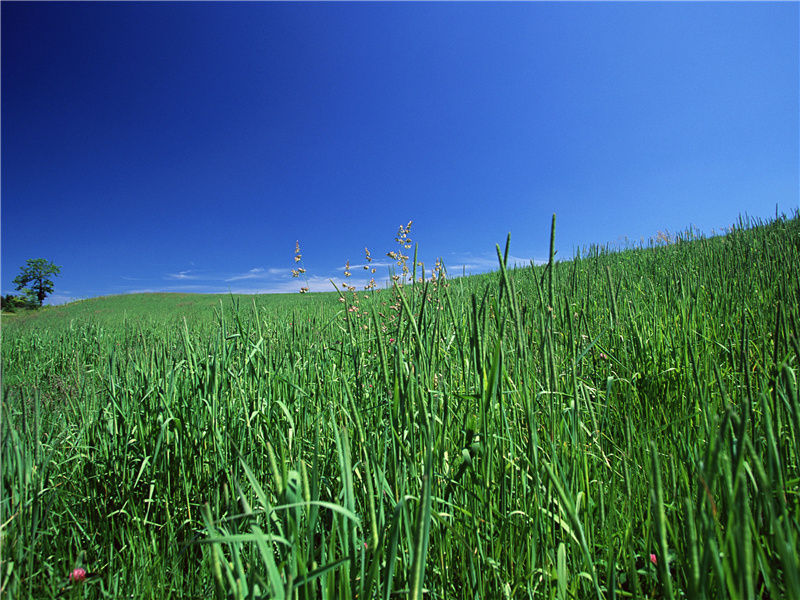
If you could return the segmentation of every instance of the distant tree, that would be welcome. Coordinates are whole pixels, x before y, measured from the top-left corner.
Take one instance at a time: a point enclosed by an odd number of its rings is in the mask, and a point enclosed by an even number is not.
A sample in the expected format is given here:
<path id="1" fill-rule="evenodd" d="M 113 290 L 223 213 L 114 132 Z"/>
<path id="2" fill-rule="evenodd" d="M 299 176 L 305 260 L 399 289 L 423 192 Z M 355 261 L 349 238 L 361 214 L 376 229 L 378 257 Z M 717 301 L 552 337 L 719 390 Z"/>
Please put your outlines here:
<path id="1" fill-rule="evenodd" d="M 11 294 L 6 294 L 8 295 L 0 297 L 0 308 L 6 312 L 14 312 L 19 309 L 32 309 L 37 308 L 36 301 L 23 296 L 19 296 Z"/>
<path id="2" fill-rule="evenodd" d="M 13 281 L 18 291 L 22 291 L 29 300 L 35 302 L 36 306 L 41 306 L 46 296 L 53 292 L 53 282 L 51 276 L 59 275 L 61 267 L 50 262 L 45 259 L 40 258 L 38 259 L 28 259 L 25 266 L 21 267 L 21 273 Z"/>
<path id="3" fill-rule="evenodd" d="M 10 293 L 5 296 L 0 297 L 0 310 L 7 312 L 15 312 L 16 308 L 18 308 L 18 298 Z"/>

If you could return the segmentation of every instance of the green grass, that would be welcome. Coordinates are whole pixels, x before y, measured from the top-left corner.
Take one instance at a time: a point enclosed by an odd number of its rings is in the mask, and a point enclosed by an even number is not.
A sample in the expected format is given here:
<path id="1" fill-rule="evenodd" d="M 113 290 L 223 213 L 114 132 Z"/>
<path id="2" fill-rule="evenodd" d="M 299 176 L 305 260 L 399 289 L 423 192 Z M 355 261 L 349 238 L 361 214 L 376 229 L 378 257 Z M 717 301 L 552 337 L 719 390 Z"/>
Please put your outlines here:
<path id="1" fill-rule="evenodd" d="M 678 236 L 672 243 L 615 252 L 593 246 L 570 261 L 507 271 L 500 246 L 497 273 L 366 293 L 266 296 L 130 295 L 84 301 L 3 320 L 2 476 L 0 593 L 7 598 L 151 598 L 769 598 L 800 597 L 800 399 L 797 380 L 800 345 L 800 217 L 764 223 L 741 222 L 723 237 Z M 78 565 L 96 574 L 83 583 L 69 584 L 68 573 Z"/>

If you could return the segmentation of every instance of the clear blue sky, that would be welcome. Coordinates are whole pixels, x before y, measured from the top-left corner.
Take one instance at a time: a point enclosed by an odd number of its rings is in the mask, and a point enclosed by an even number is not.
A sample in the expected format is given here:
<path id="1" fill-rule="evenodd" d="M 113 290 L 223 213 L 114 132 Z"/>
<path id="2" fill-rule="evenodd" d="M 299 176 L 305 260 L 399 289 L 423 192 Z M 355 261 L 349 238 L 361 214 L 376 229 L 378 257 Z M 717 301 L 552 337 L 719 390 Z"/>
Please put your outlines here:
<path id="1" fill-rule="evenodd" d="M 365 245 L 382 264 L 399 225 L 413 219 L 412 235 L 428 265 L 441 255 L 452 272 L 488 270 L 495 264 L 494 246 L 512 232 L 512 255 L 520 260 L 547 258 L 550 214 L 558 213 L 557 248 L 562 259 L 588 243 L 611 243 L 694 226 L 706 232 L 732 224 L 742 212 L 763 218 L 798 207 L 798 59 L 799 3 L 249 3 L 2 3 L 2 292 L 14 292 L 12 281 L 26 259 L 43 257 L 63 266 L 52 301 L 138 291 L 246 292 L 297 291 L 300 282 L 289 277 L 295 240 L 300 240 L 312 288 L 330 290 L 329 277 L 341 282 L 344 260 L 361 265 Z"/>

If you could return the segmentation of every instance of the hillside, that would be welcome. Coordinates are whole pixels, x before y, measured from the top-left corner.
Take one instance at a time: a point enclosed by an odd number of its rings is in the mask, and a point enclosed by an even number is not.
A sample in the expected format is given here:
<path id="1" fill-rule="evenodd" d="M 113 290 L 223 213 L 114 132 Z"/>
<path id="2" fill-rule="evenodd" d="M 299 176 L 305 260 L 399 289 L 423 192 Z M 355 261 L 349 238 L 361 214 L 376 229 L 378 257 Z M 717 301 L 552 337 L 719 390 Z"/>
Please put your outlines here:
<path id="1" fill-rule="evenodd" d="M 800 598 L 800 394 L 800 216 L 766 223 L 740 222 L 722 237 L 684 236 L 618 252 L 593 246 L 567 262 L 494 273 L 367 293 L 289 295 L 250 297 L 155 294 L 97 298 L 3 321 L 2 578 L 0 589 L 10 597 L 45 598 L 79 588 L 66 577 L 77 564 L 96 574 L 81 585 L 83 597 L 362 598 L 403 596 L 438 598 Z"/>

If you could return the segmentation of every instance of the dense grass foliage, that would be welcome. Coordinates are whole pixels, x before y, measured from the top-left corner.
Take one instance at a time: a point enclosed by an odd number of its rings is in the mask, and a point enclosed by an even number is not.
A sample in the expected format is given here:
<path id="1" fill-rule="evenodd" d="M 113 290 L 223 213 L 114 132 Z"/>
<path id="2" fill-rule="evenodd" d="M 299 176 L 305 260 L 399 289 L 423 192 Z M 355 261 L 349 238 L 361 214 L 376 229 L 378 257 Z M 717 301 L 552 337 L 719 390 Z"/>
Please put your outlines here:
<path id="1" fill-rule="evenodd" d="M 3 322 L 2 476 L 0 584 L 4 598 L 398 598 L 800 598 L 800 395 L 800 218 L 740 224 L 723 237 L 682 236 L 654 246 L 617 252 L 592 247 L 571 261 L 506 271 L 499 246 L 499 272 L 478 277 L 420 282 L 389 290 L 260 298 L 144 296 L 90 300 Z M 68 581 L 75 566 L 93 573 L 83 582 Z"/>

